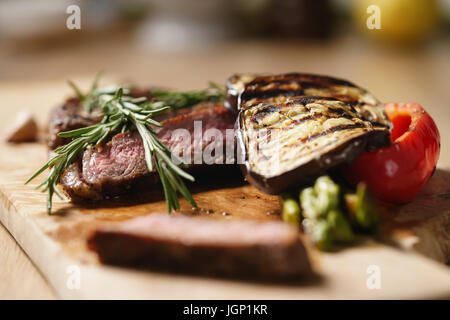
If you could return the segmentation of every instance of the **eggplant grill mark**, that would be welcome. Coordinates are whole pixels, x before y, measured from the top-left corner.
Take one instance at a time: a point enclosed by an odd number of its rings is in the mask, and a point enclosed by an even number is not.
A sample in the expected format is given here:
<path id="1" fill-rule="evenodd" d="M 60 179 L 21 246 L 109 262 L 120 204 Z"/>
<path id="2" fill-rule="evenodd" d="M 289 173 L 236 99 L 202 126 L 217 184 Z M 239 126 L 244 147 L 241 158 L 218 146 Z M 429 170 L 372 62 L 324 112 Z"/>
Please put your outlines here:
<path id="1" fill-rule="evenodd" d="M 300 141 L 303 143 L 310 142 L 322 136 L 324 136 L 334 132 L 347 130 L 359 128 L 363 128 L 367 127 L 363 124 L 354 124 L 350 125 L 344 125 L 333 127 L 329 129 L 323 131 L 319 133 L 308 137 L 309 138 L 303 139 Z"/>
<path id="2" fill-rule="evenodd" d="M 340 110 L 332 109 L 327 110 L 331 113 L 337 114 L 339 116 L 337 117 L 331 116 L 330 114 L 326 113 L 314 113 L 309 115 L 293 121 L 290 125 L 298 125 L 310 120 L 314 120 L 319 118 L 334 119 L 341 118 L 352 119 L 354 118 L 350 115 L 346 113 L 341 113 L 341 111 Z M 286 127 L 282 129 L 285 130 L 290 129 L 292 128 Z"/>
<path id="3" fill-rule="evenodd" d="M 334 132 L 347 130 L 361 128 L 365 128 L 367 127 L 363 124 L 354 124 L 350 125 L 343 125 L 334 127 L 323 131 L 317 134 L 309 136 L 310 137 L 305 138 L 293 143 L 292 146 L 303 144 L 310 142 L 320 137 L 330 134 Z"/>
<path id="4" fill-rule="evenodd" d="M 242 102 L 246 104 L 245 109 L 249 109 L 259 105 L 263 103 L 265 104 L 269 104 L 273 102 L 266 100 L 271 98 L 252 98 L 248 100 L 244 102 Z M 279 102 L 275 103 L 274 101 L 274 104 L 277 104 L 277 107 L 282 107 L 286 105 L 287 105 L 288 102 L 278 103 Z M 275 98 L 277 97 L 272 97 Z"/>
<path id="5" fill-rule="evenodd" d="M 340 101 L 348 104 L 352 112 L 356 114 L 358 113 L 353 106 L 356 105 L 364 105 L 365 103 L 354 100 L 350 102 L 347 102 L 342 99 L 340 99 L 336 96 L 306 96 L 303 95 L 299 96 L 293 96 L 289 101 L 282 103 L 283 107 L 289 107 L 293 106 L 302 105 L 306 106 L 307 104 L 314 103 L 318 101 Z M 265 102 L 265 99 L 275 98 L 276 97 L 256 98 L 251 97 L 243 103 L 249 103 L 251 100 L 251 104 L 247 104 L 246 109 L 249 109 L 260 104 Z M 285 96 L 288 97 L 290 96 Z"/>
<path id="6" fill-rule="evenodd" d="M 268 78 L 258 78 L 246 84 L 249 87 L 255 87 L 263 86 L 271 84 L 278 85 L 297 85 L 302 83 L 295 79 L 282 78 L 284 79 L 274 79 L 272 80 Z"/>
<path id="7" fill-rule="evenodd" d="M 338 108 L 334 109 L 335 108 L 329 108 L 330 112 L 336 113 L 340 110 L 342 110 L 342 116 L 346 117 L 351 113 L 355 114 L 354 118 L 355 117 L 362 117 L 361 113 L 356 110 L 354 106 L 361 106 L 366 105 L 366 103 L 344 96 L 336 95 L 327 97 L 321 96 L 307 96 L 297 97 L 293 99 L 293 101 L 286 103 L 286 106 L 292 106 L 298 104 L 304 104 L 305 106 L 310 103 L 313 103 L 319 100 L 341 101 L 347 105 L 350 109 L 349 111 L 342 109 Z M 369 121 L 376 127 L 389 128 L 389 126 L 379 122 L 377 122 L 372 119 L 366 119 Z M 343 113 L 345 112 L 347 113 L 347 116 Z"/>
<path id="8" fill-rule="evenodd" d="M 324 135 L 331 133 L 331 132 L 340 131 L 356 128 L 362 128 L 366 127 L 363 125 L 357 124 L 355 125 L 339 126 L 332 128 L 329 129 L 323 132 L 305 139 L 295 142 L 288 147 L 290 147 L 301 145 L 299 144 L 305 145 L 306 142 L 310 142 L 315 139 Z M 315 147 L 313 151 L 319 153 L 321 152 L 330 146 L 335 144 L 335 141 L 331 141 L 323 145 L 319 148 Z M 264 156 L 264 160 L 268 160 L 268 158 Z M 258 152 L 261 148 L 257 148 Z M 304 151 L 308 152 L 308 149 Z"/>
<path id="9" fill-rule="evenodd" d="M 268 144 L 272 139 L 272 129 L 268 128 L 266 133 L 267 139 L 266 137 Z"/>
<path id="10" fill-rule="evenodd" d="M 343 101 L 349 104 L 349 105 L 353 107 L 352 108 L 356 106 L 359 107 L 361 107 L 368 104 L 362 101 L 356 100 L 350 100 L 348 101 Z"/>
<path id="11" fill-rule="evenodd" d="M 273 113 L 281 111 L 279 107 L 268 105 L 270 106 L 267 106 L 258 110 L 255 114 L 251 116 L 251 121 L 258 124 L 267 116 Z"/>
<path id="12" fill-rule="evenodd" d="M 332 101 L 338 101 L 342 102 L 347 105 L 352 113 L 359 114 L 355 107 L 360 107 L 366 105 L 366 103 L 349 97 L 344 95 L 340 95 L 332 93 L 330 93 L 323 96 L 305 96 L 297 97 L 293 98 L 290 102 L 286 103 L 286 105 L 305 104 L 313 103 L 319 100 Z"/>
<path id="13" fill-rule="evenodd" d="M 314 120 L 322 117 L 323 118 L 330 119 L 345 118 L 351 120 L 354 118 L 352 115 L 347 113 L 345 109 L 340 109 L 328 108 L 328 113 L 313 113 L 299 119 L 294 120 L 286 127 L 281 128 L 281 130 L 291 130 L 290 126 L 294 125 L 298 125 L 310 120 Z M 280 110 L 275 107 L 271 107 L 266 110 L 263 110 L 252 116 L 251 120 L 253 123 L 260 124 L 264 117 L 274 112 L 278 112 Z M 333 117 L 331 114 L 338 115 Z"/>
<path id="14" fill-rule="evenodd" d="M 296 91 L 299 91 L 304 89 L 301 83 L 295 82 L 288 82 L 284 83 L 280 82 L 281 83 L 267 82 L 269 83 L 258 85 L 260 84 L 247 84 L 245 88 L 246 93 L 247 92 L 262 92 L 274 90 Z"/>
<path id="15" fill-rule="evenodd" d="M 353 119 L 354 117 L 354 116 L 348 113 L 348 111 L 342 108 L 328 108 L 328 112 L 334 114 L 338 115 L 341 117 L 348 119 Z M 355 111 L 355 116 L 357 116 L 357 114 Z"/>
<path id="16" fill-rule="evenodd" d="M 329 97 L 328 98 L 344 102 L 352 107 L 357 106 L 363 106 L 367 104 L 367 103 L 364 102 L 346 95 L 340 94 L 333 92 L 329 92 L 323 95 L 327 97 Z"/>
<path id="17" fill-rule="evenodd" d="M 315 96 L 298 96 L 300 97 L 296 97 L 286 104 L 286 106 L 292 106 L 300 104 L 305 105 L 319 101 L 325 101 L 329 100 L 334 101 L 339 101 L 339 100 L 333 97 Z"/>
<path id="18" fill-rule="evenodd" d="M 342 79 L 334 78 L 326 76 L 315 75 L 309 74 L 305 74 L 301 75 L 294 73 L 295 74 L 290 74 L 294 77 L 301 79 L 304 79 L 301 81 L 307 82 L 305 81 L 310 81 L 316 85 L 321 85 L 324 87 L 328 87 L 334 85 L 339 85 L 344 86 L 355 87 L 356 86 L 352 83 L 348 81 Z"/>
<path id="19" fill-rule="evenodd" d="M 298 125 L 310 120 L 314 120 L 318 118 L 324 117 L 327 118 L 331 118 L 330 115 L 319 113 L 314 113 L 312 114 L 311 114 L 302 118 L 295 120 L 290 124 L 293 125 Z M 291 128 L 290 127 L 286 127 L 282 129 L 285 130 L 291 130 Z"/>
<path id="20" fill-rule="evenodd" d="M 249 85 L 264 85 L 272 83 L 279 84 L 299 84 L 303 87 L 306 86 L 327 88 L 334 85 L 340 85 L 344 86 L 355 87 L 353 83 L 340 79 L 332 78 L 325 76 L 316 75 L 308 74 L 288 73 L 283 75 L 277 76 L 266 76 L 258 77 L 249 83 Z"/>
<path id="21" fill-rule="evenodd" d="M 293 143 L 291 146 L 294 146 L 307 143 L 312 141 L 320 137 L 330 134 L 334 132 L 355 129 L 361 128 L 365 128 L 367 127 L 363 124 L 357 123 L 358 124 L 336 126 L 329 129 L 323 131 L 319 133 L 300 140 Z M 257 138 L 259 138 L 266 137 L 268 143 L 271 137 L 272 130 L 268 129 L 262 132 L 265 132 Z M 323 115 L 319 114 L 314 114 L 307 117 L 305 117 L 304 121 L 306 121 L 312 119 L 316 116 L 319 117 Z M 305 119 L 308 118 L 311 117 L 310 119 Z M 304 119 L 300 119 L 298 120 L 302 120 Z M 287 128 L 282 128 L 285 129 Z"/>
<path id="22" fill-rule="evenodd" d="M 330 146 L 335 144 L 335 142 L 333 141 L 331 141 L 329 142 L 324 145 L 323 145 L 319 148 L 315 147 L 313 152 L 320 153 L 324 150 L 328 148 Z"/>
<path id="23" fill-rule="evenodd" d="M 310 88 L 321 89 L 332 89 L 330 88 L 334 85 L 331 83 L 327 83 L 323 81 L 316 82 L 313 80 L 305 81 L 305 80 L 300 82 L 303 88 L 306 89 Z"/>
<path id="24" fill-rule="evenodd" d="M 321 117 L 329 119 L 334 118 L 344 118 L 352 120 L 354 117 L 345 110 L 336 108 L 328 108 L 328 113 L 314 113 L 293 121 L 289 125 L 297 125 L 305 122 L 309 120 L 313 120 Z M 261 110 L 254 114 L 251 118 L 251 122 L 258 124 L 260 124 L 264 118 L 272 113 L 279 112 L 280 108 L 271 106 Z M 289 127 L 285 127 L 281 129 L 284 130 L 289 129 Z M 337 115 L 337 117 L 330 115 L 332 114 Z"/>
<path id="25" fill-rule="evenodd" d="M 273 89 L 275 90 L 259 91 L 244 91 L 241 96 L 241 101 L 244 102 L 255 98 L 260 99 L 265 99 L 274 97 L 279 96 L 289 97 L 292 96 L 299 96 L 303 95 L 303 90 L 291 90 Z"/>
<path id="26" fill-rule="evenodd" d="M 378 122 L 372 121 L 371 122 L 371 123 L 374 127 L 381 128 L 389 129 L 390 127 L 389 125 L 383 124 Z"/>

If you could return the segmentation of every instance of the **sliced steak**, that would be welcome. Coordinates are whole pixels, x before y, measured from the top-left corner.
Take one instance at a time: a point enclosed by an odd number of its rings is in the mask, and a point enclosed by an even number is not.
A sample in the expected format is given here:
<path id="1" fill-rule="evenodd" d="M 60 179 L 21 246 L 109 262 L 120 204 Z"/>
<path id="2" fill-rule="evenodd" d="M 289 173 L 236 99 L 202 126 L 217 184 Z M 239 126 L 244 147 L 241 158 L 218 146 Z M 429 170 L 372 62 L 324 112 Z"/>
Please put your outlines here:
<path id="1" fill-rule="evenodd" d="M 66 194 L 75 202 L 86 200 L 101 200 L 107 197 L 119 195 L 125 193 L 130 189 L 144 181 L 147 186 L 158 182 L 158 176 L 153 172 L 148 172 L 146 164 L 142 140 L 137 131 L 115 135 L 109 142 L 101 146 L 92 146 L 85 150 L 79 160 L 66 169 L 61 178 L 61 184 Z M 234 163 L 234 129 L 235 116 L 221 104 L 204 103 L 191 108 L 177 111 L 164 115 L 166 119 L 161 121 L 163 127 L 157 129 L 159 139 L 176 154 L 183 157 L 185 161 L 196 166 L 205 166 L 209 164 L 228 163 Z M 212 163 L 195 162 L 196 155 L 200 155 L 209 150 L 222 150 L 222 158 L 220 153 L 216 154 L 212 153 Z M 202 136 L 195 136 L 194 121 L 201 121 L 201 126 L 196 133 Z M 205 132 L 217 132 L 217 136 L 208 136 Z M 190 139 L 182 139 L 181 133 L 187 134 Z M 227 156 L 227 142 L 229 152 Z M 213 128 L 217 131 L 208 131 Z M 182 133 L 179 129 L 183 129 Z"/>
<path id="2" fill-rule="evenodd" d="M 226 221 L 220 221 L 203 218 L 192 218 L 184 216 L 172 216 L 165 214 L 151 214 L 146 216 L 133 219 L 114 226 L 102 227 L 96 230 L 88 240 L 88 247 L 97 253 L 101 262 L 107 264 L 142 267 L 158 270 L 191 273 L 215 276 L 221 276 L 267 280 L 290 279 L 299 278 L 312 272 L 305 248 L 299 238 L 298 231 L 294 228 L 282 222 Z"/>

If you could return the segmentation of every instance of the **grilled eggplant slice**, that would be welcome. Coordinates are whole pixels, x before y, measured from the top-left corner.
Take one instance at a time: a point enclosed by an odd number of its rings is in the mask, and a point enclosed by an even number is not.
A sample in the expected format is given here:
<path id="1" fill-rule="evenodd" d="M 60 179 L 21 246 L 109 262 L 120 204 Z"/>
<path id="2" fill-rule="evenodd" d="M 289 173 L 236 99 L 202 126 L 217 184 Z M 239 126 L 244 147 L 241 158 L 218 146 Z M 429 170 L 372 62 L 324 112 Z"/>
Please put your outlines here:
<path id="1" fill-rule="evenodd" d="M 228 80 L 227 106 L 239 111 L 236 129 L 241 168 L 248 181 L 266 193 L 277 194 L 310 181 L 316 177 L 341 164 L 353 161 L 361 152 L 389 145 L 390 141 L 390 123 L 385 114 L 381 103 L 367 91 L 347 81 L 328 77 L 305 74 L 288 74 L 271 76 L 234 76 Z"/>

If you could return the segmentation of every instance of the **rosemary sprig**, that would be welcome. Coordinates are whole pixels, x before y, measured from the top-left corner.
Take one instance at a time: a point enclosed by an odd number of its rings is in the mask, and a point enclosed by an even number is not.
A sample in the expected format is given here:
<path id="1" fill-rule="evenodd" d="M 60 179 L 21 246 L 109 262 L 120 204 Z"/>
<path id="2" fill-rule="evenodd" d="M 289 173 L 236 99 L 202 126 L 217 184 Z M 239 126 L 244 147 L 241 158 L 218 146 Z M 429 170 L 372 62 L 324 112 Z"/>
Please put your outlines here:
<path id="1" fill-rule="evenodd" d="M 196 203 L 184 183 L 183 178 L 194 182 L 193 177 L 177 166 L 173 160 L 183 164 L 182 159 L 172 153 L 158 138 L 152 126 L 160 127 L 162 124 L 152 119 L 153 116 L 169 109 L 177 109 L 189 107 L 203 101 L 221 101 L 224 96 L 224 91 L 212 83 L 208 89 L 202 91 L 176 92 L 153 90 L 151 93 L 158 98 L 150 102 L 144 97 L 134 98 L 128 95 L 130 89 L 114 86 L 98 89 L 98 75 L 89 92 L 85 95 L 73 82 L 69 83 L 88 112 L 92 112 L 95 109 L 101 109 L 103 113 L 103 118 L 101 122 L 91 126 L 61 133 L 58 136 L 65 138 L 72 138 L 71 142 L 53 151 L 57 154 L 27 180 L 26 185 L 45 171 L 50 168 L 47 178 L 36 188 L 48 193 L 47 202 L 47 212 L 51 214 L 53 194 L 63 198 L 58 190 L 57 186 L 64 171 L 75 159 L 77 155 L 91 145 L 99 145 L 114 133 L 128 131 L 132 126 L 136 127 L 143 140 L 147 167 L 150 173 L 155 168 L 161 180 L 169 212 L 180 209 L 177 193 L 178 191 L 196 208 Z"/>
<path id="2" fill-rule="evenodd" d="M 183 163 L 182 159 L 174 154 L 156 137 L 156 133 L 150 125 L 161 126 L 159 122 L 154 121 L 151 117 L 170 108 L 167 106 L 158 107 L 151 103 L 145 104 L 141 106 L 121 99 L 122 95 L 122 88 L 117 91 L 117 101 L 113 101 L 112 105 L 128 118 L 128 119 L 137 129 L 142 138 L 144 146 L 146 163 L 149 171 L 153 171 L 153 157 L 155 162 L 155 166 L 161 180 L 169 212 L 173 209 L 177 210 L 180 208 L 177 193 L 178 190 L 195 208 L 196 204 L 181 177 L 191 181 L 195 181 L 195 179 L 176 165 L 173 161 L 174 159 L 179 163 Z"/>

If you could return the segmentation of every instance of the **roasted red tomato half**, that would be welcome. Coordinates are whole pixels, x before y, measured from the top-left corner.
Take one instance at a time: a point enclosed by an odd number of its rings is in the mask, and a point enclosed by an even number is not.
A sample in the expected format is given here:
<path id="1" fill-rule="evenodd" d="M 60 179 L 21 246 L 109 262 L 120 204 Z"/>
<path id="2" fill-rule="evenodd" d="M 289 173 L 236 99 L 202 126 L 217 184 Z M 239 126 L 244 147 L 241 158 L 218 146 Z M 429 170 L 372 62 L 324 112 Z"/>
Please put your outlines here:
<path id="1" fill-rule="evenodd" d="M 440 137 L 438 129 L 433 120 L 421 105 L 412 103 L 391 103 L 385 105 L 385 111 L 393 126 L 391 133 L 392 144 L 388 147 L 382 148 L 361 154 L 354 163 L 343 169 L 344 176 L 351 183 L 365 182 L 374 195 L 381 201 L 397 204 L 408 202 L 416 196 L 433 173 L 438 160 L 440 149 Z"/>

